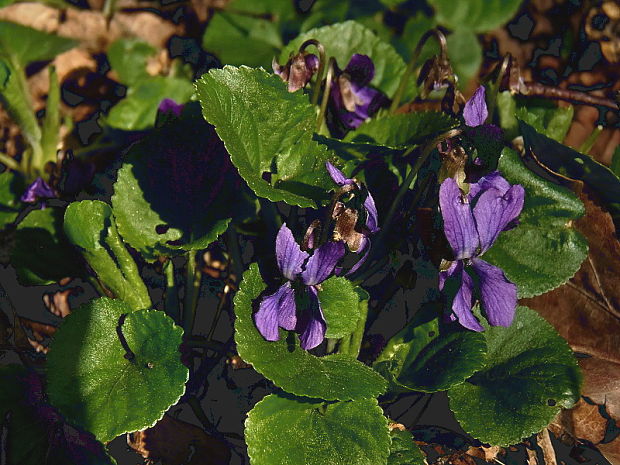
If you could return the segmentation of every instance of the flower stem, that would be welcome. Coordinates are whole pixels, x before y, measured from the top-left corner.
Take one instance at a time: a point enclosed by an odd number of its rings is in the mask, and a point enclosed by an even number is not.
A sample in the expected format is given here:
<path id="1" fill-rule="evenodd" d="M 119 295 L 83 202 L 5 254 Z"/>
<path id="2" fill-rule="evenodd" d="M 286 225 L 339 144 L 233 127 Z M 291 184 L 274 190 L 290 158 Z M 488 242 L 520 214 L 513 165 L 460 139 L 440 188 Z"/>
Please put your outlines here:
<path id="1" fill-rule="evenodd" d="M 194 396 L 192 396 L 187 398 L 186 402 L 190 407 L 195 415 L 202 425 L 206 431 L 211 433 L 216 430 L 215 426 L 212 423 L 208 418 L 201 405 L 199 400 Z"/>
<path id="2" fill-rule="evenodd" d="M 584 154 L 588 154 L 597 140 L 603 129 L 603 125 L 597 125 L 592 132 L 579 148 L 578 151 Z"/>
<path id="3" fill-rule="evenodd" d="M 22 170 L 21 165 L 13 158 L 5 154 L 0 152 L 0 163 L 1 163 L 5 164 L 8 168 L 21 172 Z"/>
<path id="4" fill-rule="evenodd" d="M 348 336 L 343 337 L 340 341 L 338 349 L 338 353 L 347 354 L 351 353 L 350 352 L 351 339 L 351 335 L 346 335 Z"/>
<path id="5" fill-rule="evenodd" d="M 191 250 L 187 254 L 187 267 L 186 284 L 183 311 L 183 327 L 187 336 L 191 335 L 193 328 L 197 303 L 198 302 L 199 290 L 202 277 L 201 271 L 197 269 L 197 262 L 195 254 L 195 251 Z"/>
<path id="6" fill-rule="evenodd" d="M 366 323 L 368 312 L 368 300 L 361 300 L 358 304 L 360 311 L 360 317 L 358 321 L 357 326 L 355 330 L 351 336 L 351 340 L 349 350 L 350 355 L 355 358 L 359 357 L 360 350 L 363 337 L 365 331 Z"/>
<path id="7" fill-rule="evenodd" d="M 406 69 L 400 80 L 399 86 L 393 98 L 389 111 L 393 114 L 398 108 L 406 89 L 409 77 L 413 73 L 417 61 L 424 45 L 431 36 L 435 36 L 439 43 L 441 49 L 440 53 L 442 57 L 447 56 L 447 44 L 446 39 L 443 33 L 437 29 L 433 29 L 428 31 L 421 37 L 416 46 Z"/>
<path id="8" fill-rule="evenodd" d="M 175 274 L 174 265 L 172 259 L 170 259 L 165 263 L 163 271 L 165 272 L 166 282 L 165 310 L 168 316 L 174 319 L 177 324 L 180 323 L 180 315 L 179 308 L 178 291 L 175 279 Z"/>
<path id="9" fill-rule="evenodd" d="M 332 57 L 330 57 L 328 67 L 323 96 L 317 120 L 317 124 L 316 131 L 319 132 L 322 126 L 326 111 L 330 93 L 334 73 L 335 59 Z"/>
<path id="10" fill-rule="evenodd" d="M 388 230 L 398 207 L 403 197 L 409 189 L 412 183 L 417 176 L 418 171 L 430 153 L 430 150 L 425 154 L 423 153 L 417 161 L 413 168 L 411 169 L 402 185 L 401 185 L 397 194 L 392 203 L 380 232 L 376 241 L 380 241 L 385 235 Z M 416 147 L 410 147 L 403 155 L 404 158 L 409 155 Z"/>
<path id="11" fill-rule="evenodd" d="M 324 47 L 318 40 L 314 39 L 309 39 L 302 44 L 299 49 L 300 53 L 304 51 L 308 46 L 313 45 L 318 49 L 319 55 L 319 67 L 316 76 L 316 80 L 313 88 L 311 100 L 312 106 L 317 104 L 326 63 L 326 56 Z"/>
<path id="12" fill-rule="evenodd" d="M 117 296 L 126 300 L 134 310 L 151 308 L 152 304 L 148 290 L 140 274 L 138 266 L 124 244 L 120 236 L 116 230 L 116 226 L 113 226 L 114 230 L 109 233 L 105 239 L 106 243 L 109 247 L 114 259 L 120 268 L 123 278 L 126 283 L 122 288 L 122 295 Z M 106 284 L 105 279 L 102 283 Z"/>
<path id="13" fill-rule="evenodd" d="M 511 59 L 511 54 L 506 54 L 503 59 L 498 71 L 498 75 L 492 85 L 492 92 L 489 97 L 488 102 L 488 121 L 493 122 L 493 118 L 497 103 L 498 96 L 501 89 L 501 84 L 503 80 L 505 75 L 508 71 L 509 66 Z"/>

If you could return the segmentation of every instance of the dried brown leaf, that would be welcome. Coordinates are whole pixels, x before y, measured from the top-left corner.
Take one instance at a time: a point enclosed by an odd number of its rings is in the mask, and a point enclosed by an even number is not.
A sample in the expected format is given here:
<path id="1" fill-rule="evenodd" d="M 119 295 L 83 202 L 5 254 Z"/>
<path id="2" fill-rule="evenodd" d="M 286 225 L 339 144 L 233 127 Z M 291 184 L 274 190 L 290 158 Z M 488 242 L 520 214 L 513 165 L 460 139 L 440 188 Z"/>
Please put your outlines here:
<path id="1" fill-rule="evenodd" d="M 560 423 L 566 431 L 574 437 L 598 444 L 603 423 L 596 416 L 594 408 L 601 404 L 615 420 L 620 419 L 620 285 L 620 244 L 616 239 L 614 226 L 610 215 L 599 206 L 591 196 L 580 193 L 586 209 L 586 215 L 576 222 L 576 227 L 589 241 L 589 254 L 577 274 L 566 284 L 551 292 L 531 299 L 523 299 L 523 303 L 537 311 L 554 326 L 569 343 L 574 350 L 587 356 L 578 360 L 584 375 L 583 395 L 595 402 L 597 406 L 588 407 L 582 402 L 562 416 Z M 607 444 L 599 444 L 599 448 L 610 462 L 614 456 L 620 464 L 620 437 Z"/>
<path id="2" fill-rule="evenodd" d="M 43 300 L 45 305 L 50 312 L 59 317 L 64 318 L 71 313 L 71 307 L 69 301 L 69 297 L 83 291 L 80 287 L 74 287 L 62 291 L 58 291 L 54 293 L 48 293 L 43 296 Z"/>
<path id="3" fill-rule="evenodd" d="M 505 452 L 502 448 L 498 446 L 491 446 L 489 447 L 483 446 L 479 447 L 471 447 L 467 450 L 467 454 L 484 460 L 488 462 L 494 462 L 499 454 Z"/>
<path id="4" fill-rule="evenodd" d="M 127 436 L 128 445 L 143 457 L 155 461 L 161 461 L 162 465 L 228 465 L 230 457 L 230 449 L 221 441 L 209 436 L 200 428 L 167 415 L 165 415 L 155 426 L 142 431 L 132 433 Z"/>

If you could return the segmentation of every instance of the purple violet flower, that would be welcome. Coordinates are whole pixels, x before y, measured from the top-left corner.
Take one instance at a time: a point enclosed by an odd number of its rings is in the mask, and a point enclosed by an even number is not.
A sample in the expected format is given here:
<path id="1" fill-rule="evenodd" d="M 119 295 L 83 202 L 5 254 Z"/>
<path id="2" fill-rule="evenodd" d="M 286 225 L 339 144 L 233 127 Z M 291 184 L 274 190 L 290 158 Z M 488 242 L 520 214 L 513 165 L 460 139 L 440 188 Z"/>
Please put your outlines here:
<path id="1" fill-rule="evenodd" d="M 40 199 L 52 198 L 56 197 L 56 194 L 50 186 L 39 176 L 25 191 L 21 197 L 21 201 L 28 203 L 33 203 Z"/>
<path id="2" fill-rule="evenodd" d="M 288 59 L 286 64 L 282 66 L 278 64 L 275 57 L 272 62 L 272 69 L 282 80 L 288 83 L 288 92 L 294 92 L 306 86 L 310 81 L 312 77 L 319 69 L 319 59 L 316 55 L 302 52 Z"/>
<path id="3" fill-rule="evenodd" d="M 496 171 L 470 185 L 469 195 L 463 195 L 454 179 L 448 177 L 440 186 L 439 199 L 446 237 L 455 255 L 455 259 L 447 270 L 439 272 L 439 289 L 443 290 L 447 279 L 454 279 L 461 283 L 451 306 L 452 313 L 449 318 L 453 321 L 458 320 L 462 326 L 475 331 L 484 331 L 483 327 L 472 313 L 474 294 L 474 281 L 469 272 L 473 272 L 478 278 L 481 305 L 490 326 L 508 326 L 512 323 L 517 301 L 517 286 L 508 280 L 501 269 L 490 264 L 480 258 L 492 245 L 502 231 L 513 227 L 523 207 L 525 192 L 521 185 L 511 185 Z"/>
<path id="4" fill-rule="evenodd" d="M 263 337 L 269 341 L 279 341 L 279 327 L 286 330 L 299 332 L 301 347 L 306 350 L 314 348 L 324 340 L 326 325 L 318 295 L 319 285 L 331 275 L 337 262 L 343 257 L 345 251 L 343 242 L 326 242 L 313 252 L 312 256 L 302 250 L 295 240 L 290 229 L 284 223 L 278 233 L 276 240 L 276 256 L 278 267 L 287 281 L 273 294 L 264 297 L 260 303 L 258 312 L 254 316 L 256 326 Z M 297 302 L 302 304 L 304 308 L 297 308 Z"/>
<path id="5" fill-rule="evenodd" d="M 366 219 L 365 223 L 366 229 L 360 232 L 355 231 L 359 237 L 354 240 L 357 247 L 352 247 L 352 241 L 345 237 L 342 239 L 349 245 L 349 249 L 356 254 L 363 254 L 361 257 L 346 274 L 351 274 L 358 270 L 367 258 L 370 250 L 371 243 L 369 236 L 379 231 L 378 222 L 378 214 L 375 202 L 370 192 L 367 191 L 367 195 L 363 203 L 363 205 L 366 215 Z M 358 182 L 351 178 L 347 178 L 339 169 L 329 162 L 326 162 L 326 167 L 331 178 L 339 187 L 355 185 L 358 189 L 362 189 L 362 185 Z M 341 270 L 337 268 L 337 274 L 340 274 Z M 336 232 L 338 232 L 338 220 L 337 223 Z M 344 204 L 340 209 L 344 209 Z"/>
<path id="6" fill-rule="evenodd" d="M 379 108 L 387 103 L 388 99 L 378 90 L 368 87 L 375 74 L 374 64 L 369 56 L 354 53 L 343 72 L 336 70 L 336 76 L 331 88 L 330 96 L 335 119 L 347 130 L 357 128 L 367 119 L 375 113 Z"/>
<path id="7" fill-rule="evenodd" d="M 488 111 L 485 99 L 485 87 L 480 85 L 471 98 L 466 103 L 464 107 L 463 114 L 466 125 L 470 127 L 475 127 L 483 125 L 488 116 Z"/>
<path id="8" fill-rule="evenodd" d="M 168 98 L 164 98 L 160 103 L 158 107 L 158 112 L 168 115 L 171 115 L 176 117 L 180 116 L 184 107 L 184 104 L 180 104 L 172 99 Z"/>

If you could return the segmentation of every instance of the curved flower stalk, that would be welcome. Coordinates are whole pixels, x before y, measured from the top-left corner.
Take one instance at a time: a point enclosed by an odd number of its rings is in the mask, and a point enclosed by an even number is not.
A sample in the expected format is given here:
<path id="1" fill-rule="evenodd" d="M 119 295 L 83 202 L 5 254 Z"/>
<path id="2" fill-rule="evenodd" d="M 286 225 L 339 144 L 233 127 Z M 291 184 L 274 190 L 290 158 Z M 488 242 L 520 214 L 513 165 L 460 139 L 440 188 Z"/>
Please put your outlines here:
<path id="1" fill-rule="evenodd" d="M 458 289 L 451 304 L 451 313 L 449 317 L 452 321 L 458 320 L 461 325 L 475 331 L 484 331 L 483 327 L 472 312 L 475 294 L 479 296 L 483 312 L 491 326 L 511 326 L 517 303 L 517 286 L 507 279 L 502 270 L 479 258 L 491 247 L 501 232 L 513 227 L 523 207 L 525 192 L 521 185 L 511 185 L 496 171 L 472 184 L 468 194 L 464 195 L 453 178 L 446 179 L 440 186 L 439 199 L 446 237 L 454 253 L 455 259 L 445 271 L 441 271 L 439 277 L 439 289 L 443 290 L 448 280 L 457 284 Z"/>
<path id="2" fill-rule="evenodd" d="M 334 80 L 330 90 L 330 112 L 332 117 L 328 122 L 332 132 L 339 134 L 358 127 L 382 107 L 388 103 L 387 97 L 379 91 L 369 86 L 375 74 L 374 64 L 368 55 L 354 54 L 343 72 L 336 68 Z"/>
<path id="3" fill-rule="evenodd" d="M 286 330 L 299 332 L 301 348 L 309 350 L 319 345 L 325 337 L 326 325 L 318 295 L 318 286 L 332 274 L 337 263 L 344 256 L 345 250 L 343 242 L 326 242 L 316 249 L 312 256 L 302 250 L 295 240 L 290 229 L 284 223 L 276 236 L 276 256 L 278 267 L 287 281 L 273 294 L 266 296 L 261 300 L 258 311 L 254 316 L 256 326 L 263 337 L 269 341 L 279 341 L 279 327 Z"/>
<path id="4" fill-rule="evenodd" d="M 370 192 L 366 191 L 366 196 L 360 208 L 361 212 L 348 207 L 340 200 L 336 200 L 332 212 L 332 217 L 336 222 L 334 233 L 335 239 L 344 241 L 347 245 L 350 251 L 362 256 L 346 274 L 353 274 L 367 259 L 371 244 L 370 235 L 377 233 L 380 229 L 378 226 L 378 212 L 373 198 Z M 362 191 L 363 187 L 359 182 L 351 178 L 347 178 L 339 169 L 329 162 L 326 162 L 326 167 L 330 176 L 335 183 L 342 188 L 349 185 L 352 190 Z M 365 216 L 364 226 L 360 228 L 358 222 L 360 212 Z M 337 270 L 338 275 L 342 270 Z"/>

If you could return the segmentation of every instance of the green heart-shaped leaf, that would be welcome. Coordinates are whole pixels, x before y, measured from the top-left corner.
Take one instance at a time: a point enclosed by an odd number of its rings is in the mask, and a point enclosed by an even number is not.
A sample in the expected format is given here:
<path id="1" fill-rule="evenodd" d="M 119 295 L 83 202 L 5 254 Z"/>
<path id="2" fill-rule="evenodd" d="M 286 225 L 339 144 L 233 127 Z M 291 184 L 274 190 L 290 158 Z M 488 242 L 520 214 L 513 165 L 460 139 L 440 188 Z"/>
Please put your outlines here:
<path id="1" fill-rule="evenodd" d="M 360 316 L 359 302 L 359 298 L 354 286 L 350 281 L 343 277 L 333 276 L 320 284 L 319 297 L 322 309 L 327 325 L 327 329 L 325 337 L 332 338 L 341 338 L 350 334 L 355 330 Z"/>
<path id="2" fill-rule="evenodd" d="M 56 56 L 72 48 L 78 44 L 75 41 L 67 38 L 42 32 L 38 30 L 15 23 L 4 21 L 0 21 L 0 58 L 5 58 L 17 69 L 24 69 L 30 62 L 50 60 Z"/>
<path id="3" fill-rule="evenodd" d="M 186 109 L 183 116 L 157 129 L 132 147 L 125 159 L 114 186 L 112 205 L 118 228 L 122 237 L 148 260 L 153 260 L 159 255 L 173 255 L 185 250 L 198 250 L 206 247 L 225 231 L 232 217 L 238 217 L 244 209 L 247 197 L 242 181 L 237 175 L 225 149 L 212 127 L 203 120 L 196 105 Z"/>
<path id="4" fill-rule="evenodd" d="M 531 150 L 541 163 L 549 169 L 563 176 L 582 181 L 598 195 L 611 215 L 618 230 L 620 230 L 620 181 L 609 168 L 599 163 L 592 156 L 584 155 L 538 132 L 528 124 L 520 121 L 519 126 L 523 135 L 525 147 Z"/>
<path id="5" fill-rule="evenodd" d="M 17 272 L 18 280 L 25 285 L 42 285 L 51 284 L 67 277 L 77 277 L 83 275 L 84 271 L 81 260 L 67 239 L 63 231 L 63 209 L 54 207 L 48 207 L 44 209 L 33 210 L 18 224 L 16 234 L 14 247 L 11 253 L 11 261 Z"/>
<path id="6" fill-rule="evenodd" d="M 523 0 L 463 0 L 456 2 L 449 0 L 429 0 L 429 2 L 435 9 L 438 23 L 451 29 L 462 29 L 471 30 L 478 33 L 492 30 L 502 25 L 510 20 L 516 13 Z"/>
<path id="7" fill-rule="evenodd" d="M 412 434 L 408 431 L 402 431 L 395 429 L 390 432 L 391 441 L 390 452 L 388 459 L 387 465 L 426 465 L 426 460 L 425 456 L 418 445 L 414 442 Z"/>
<path id="8" fill-rule="evenodd" d="M 10 62 L 8 58 L 0 56 L 0 67 L 3 71 L 3 82 L 0 82 L 0 101 L 7 110 L 13 121 L 18 124 L 27 142 L 36 147 L 40 143 L 41 135 L 41 131 L 32 107 L 31 97 L 27 89 L 25 73 L 23 69 L 17 68 Z M 0 29 L 2 24 L 0 21 Z"/>
<path id="9" fill-rule="evenodd" d="M 54 337 L 48 358 L 48 382 L 47 391 L 51 402 L 70 421 L 93 433 L 100 441 L 106 442 L 123 433 L 144 429 L 155 424 L 169 407 L 177 402 L 184 391 L 189 372 L 180 360 L 179 346 L 182 340 L 183 330 L 161 311 L 145 310 L 134 311 L 123 301 L 100 298 L 76 309 L 66 318 Z M 128 356 L 127 348 L 133 355 Z"/>
<path id="10" fill-rule="evenodd" d="M 385 464 L 389 453 L 390 439 L 386 418 L 374 398 L 325 405 L 319 401 L 287 395 L 272 395 L 267 396 L 251 410 L 246 421 L 245 436 L 252 465 L 376 465 Z"/>
<path id="11" fill-rule="evenodd" d="M 107 56 L 111 66 L 118 76 L 120 82 L 128 86 L 133 86 L 143 80 L 151 77 L 146 70 L 148 58 L 156 54 L 156 49 L 146 42 L 134 38 L 130 39 L 121 38 L 115 41 L 110 45 L 107 52 Z"/>
<path id="12" fill-rule="evenodd" d="M 244 274 L 240 288 L 234 300 L 236 320 L 235 325 L 235 340 L 239 354 L 244 361 L 252 364 L 255 369 L 283 389 L 294 394 L 330 400 L 345 400 L 375 397 L 385 391 L 386 381 L 373 370 L 350 356 L 337 354 L 323 357 L 317 357 L 300 348 L 297 335 L 288 342 L 285 330 L 280 331 L 281 340 L 273 342 L 266 341 L 256 328 L 253 318 L 253 310 L 259 297 L 266 287 L 262 279 L 257 265 L 253 263 Z"/>
<path id="13" fill-rule="evenodd" d="M 359 142 L 370 142 L 396 149 L 418 144 L 458 126 L 459 121 L 442 112 L 416 112 L 404 114 L 389 115 L 366 121 L 355 130 L 350 132 L 345 136 L 344 141 Z"/>
<path id="14" fill-rule="evenodd" d="M 79 248 L 84 257 L 106 287 L 112 291 L 115 296 L 125 301 L 135 310 L 148 308 L 152 305 L 146 286 L 140 277 L 137 265 L 127 250 L 118 233 L 111 208 L 106 204 L 100 201 L 85 200 L 80 202 L 73 202 L 66 208 L 64 220 L 64 230 L 69 240 Z"/>
<path id="15" fill-rule="evenodd" d="M 0 230 L 4 228 L 5 225 L 14 221 L 17 217 L 19 213 L 19 208 L 21 203 L 19 199 L 25 188 L 23 178 L 15 172 L 8 169 L 1 173 L 0 174 Z"/>
<path id="16" fill-rule="evenodd" d="M 397 391 L 435 392 L 445 390 L 460 383 L 484 366 L 485 361 L 486 345 L 484 336 L 478 333 L 461 329 L 448 328 L 440 326 L 439 319 L 434 317 L 437 312 L 432 306 L 418 315 L 411 323 L 389 340 L 386 346 L 375 362 L 374 367 L 389 380 Z"/>
<path id="17" fill-rule="evenodd" d="M 511 327 L 490 327 L 483 333 L 487 340 L 488 350 L 486 366 L 464 383 L 449 389 L 450 406 L 464 430 L 479 440 L 492 445 L 505 446 L 517 443 L 523 438 L 541 430 L 549 424 L 562 408 L 570 408 L 579 398 L 581 375 L 575 358 L 569 346 L 548 322 L 531 309 L 519 306 L 514 321 Z"/>
<path id="18" fill-rule="evenodd" d="M 282 35 L 291 32 L 290 22 L 297 16 L 292 2 L 277 0 L 234 0 L 227 4 L 227 11 L 217 11 L 210 21 L 203 37 L 202 44 L 205 50 L 216 55 L 223 64 L 257 66 L 263 66 L 270 69 L 272 60 L 282 46 Z"/>
<path id="19" fill-rule="evenodd" d="M 125 98 L 111 109 L 106 118 L 106 122 L 112 127 L 128 131 L 144 130 L 153 127 L 155 123 L 158 106 L 163 99 L 169 98 L 179 103 L 186 103 L 192 95 L 194 90 L 192 84 L 186 79 L 157 76 L 141 80 L 129 89 Z"/>
<path id="20" fill-rule="evenodd" d="M 524 166 L 517 153 L 510 149 L 504 149 L 500 158 L 498 168 L 504 177 L 512 184 L 521 184 L 525 189 L 525 203 L 516 228 L 501 233 L 491 249 L 484 254 L 483 258 L 502 269 L 508 278 L 518 286 L 519 297 L 530 297 L 546 292 L 563 284 L 575 274 L 586 257 L 588 249 L 587 240 L 573 228 L 572 222 L 584 214 L 583 203 L 567 189 L 541 178 Z"/>
<path id="21" fill-rule="evenodd" d="M 258 196 L 267 198 L 273 202 L 282 200 L 292 205 L 316 208 L 318 203 L 328 200 L 327 191 L 334 187 L 325 167 L 330 152 L 311 138 L 316 124 L 315 110 L 301 91 L 289 93 L 285 84 L 277 75 L 271 75 L 260 69 L 227 66 L 222 69 L 215 69 L 204 75 L 196 84 L 205 119 L 216 127 L 217 134 L 224 142 L 232 161 L 249 186 Z"/>

